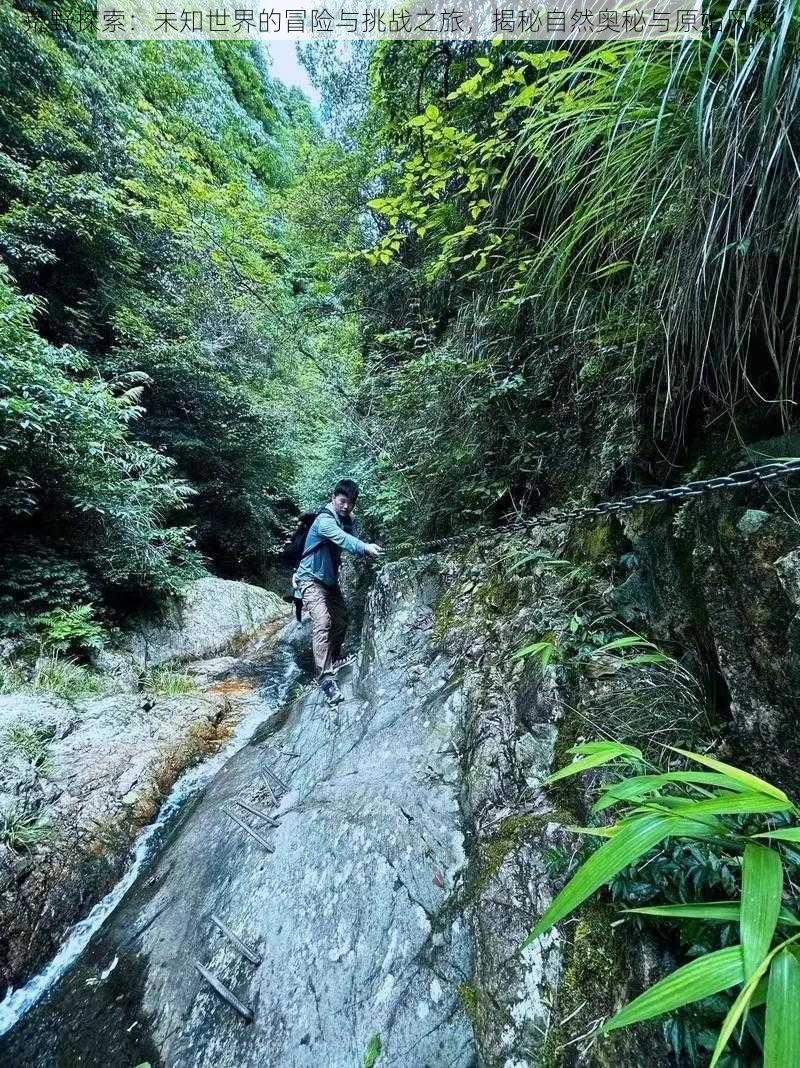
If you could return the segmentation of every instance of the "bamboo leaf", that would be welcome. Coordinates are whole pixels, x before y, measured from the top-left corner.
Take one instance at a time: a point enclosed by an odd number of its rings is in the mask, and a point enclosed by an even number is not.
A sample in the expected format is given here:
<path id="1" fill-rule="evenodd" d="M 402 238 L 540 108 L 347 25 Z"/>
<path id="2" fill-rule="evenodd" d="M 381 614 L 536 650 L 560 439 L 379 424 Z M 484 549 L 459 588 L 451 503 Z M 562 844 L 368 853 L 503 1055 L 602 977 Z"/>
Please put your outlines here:
<path id="1" fill-rule="evenodd" d="M 523 945 L 527 945 L 575 909 L 597 889 L 668 836 L 677 821 L 667 816 L 647 816 L 623 826 L 613 837 L 596 851 L 578 870 L 570 881 L 559 893 L 535 926 Z"/>
<path id="2" fill-rule="evenodd" d="M 658 649 L 653 643 L 638 636 L 628 636 L 613 640 L 599 647 L 593 651 L 592 655 L 599 655 L 609 651 L 634 647 L 645 647 L 653 649 Z"/>
<path id="3" fill-rule="evenodd" d="M 742 874 L 742 890 L 740 928 L 746 979 L 751 977 L 769 950 L 776 928 L 781 905 L 783 881 L 783 869 L 780 855 L 770 848 L 749 842 L 744 851 Z"/>
<path id="4" fill-rule="evenodd" d="M 778 954 L 770 969 L 767 997 L 763 1068 L 795 1068 L 800 1062 L 800 965 L 797 957 L 785 947 Z"/>
<path id="5" fill-rule="evenodd" d="M 623 910 L 626 913 L 631 913 L 677 919 L 683 918 L 727 922 L 740 922 L 740 901 L 726 901 L 724 902 L 713 902 L 646 906 Z M 800 926 L 800 918 L 787 908 L 780 908 L 777 921 L 786 926 Z"/>
<path id="6" fill-rule="evenodd" d="M 612 749 L 622 752 L 634 758 L 642 759 L 643 755 L 641 750 L 635 747 L 616 742 L 604 741 L 594 741 L 579 744 L 572 747 L 567 751 L 571 754 L 581 755 L 606 752 Z"/>
<path id="7" fill-rule="evenodd" d="M 599 812 L 622 800 L 638 797 L 657 790 L 664 784 L 695 784 L 706 785 L 739 792 L 745 791 L 745 787 L 726 776 L 711 772 L 670 772 L 668 773 L 634 776 L 627 778 L 621 782 L 604 787 L 604 795 L 592 806 L 592 811 Z"/>
<path id="8" fill-rule="evenodd" d="M 633 908 L 622 910 L 626 913 L 648 915 L 677 919 L 685 918 L 690 919 L 701 919 L 731 922 L 739 922 L 740 914 L 740 907 L 739 902 L 715 902 L 692 904 L 659 905 Z"/>
<path id="9" fill-rule="evenodd" d="M 750 790 L 766 794 L 791 804 L 787 795 L 776 787 L 753 775 L 704 754 L 700 754 L 667 745 L 670 750 L 678 753 L 688 759 L 705 765 L 747 786 Z"/>
<path id="10" fill-rule="evenodd" d="M 800 827 L 790 827 L 767 832 L 760 833 L 752 836 L 754 838 L 767 838 L 796 843 L 800 843 Z"/>
<path id="11" fill-rule="evenodd" d="M 682 1006 L 712 996 L 744 981 L 744 967 L 741 946 L 732 946 L 708 954 L 678 969 L 628 1004 L 601 1028 L 603 1033 L 664 1014 Z"/>
<path id="12" fill-rule="evenodd" d="M 574 761 L 547 778 L 544 783 L 548 785 L 559 780 L 581 773 L 592 768 L 600 766 L 621 756 L 626 756 L 626 746 L 611 746 L 608 750 L 594 753 Z"/>
<path id="13" fill-rule="evenodd" d="M 786 947 L 798 940 L 800 933 L 776 947 L 764 957 L 751 977 L 745 984 L 731 1007 L 721 1028 L 709 1068 L 714 1068 L 720 1057 L 738 1021 L 749 1006 L 754 1007 L 763 1003 L 766 999 L 768 989 L 764 977 L 776 955 L 786 951 Z"/>
<path id="14" fill-rule="evenodd" d="M 729 1039 L 742 1015 L 752 1003 L 757 989 L 762 980 L 772 958 L 772 953 L 762 960 L 752 976 L 743 986 L 733 1003 L 724 1020 L 718 1036 L 715 1048 L 709 1068 L 714 1068 L 724 1051 Z"/>
<path id="15" fill-rule="evenodd" d="M 675 807 L 673 811 L 687 816 L 707 814 L 727 814 L 783 811 L 793 806 L 789 799 L 783 800 L 761 793 L 741 793 L 706 800 L 687 802 L 679 807 Z"/>

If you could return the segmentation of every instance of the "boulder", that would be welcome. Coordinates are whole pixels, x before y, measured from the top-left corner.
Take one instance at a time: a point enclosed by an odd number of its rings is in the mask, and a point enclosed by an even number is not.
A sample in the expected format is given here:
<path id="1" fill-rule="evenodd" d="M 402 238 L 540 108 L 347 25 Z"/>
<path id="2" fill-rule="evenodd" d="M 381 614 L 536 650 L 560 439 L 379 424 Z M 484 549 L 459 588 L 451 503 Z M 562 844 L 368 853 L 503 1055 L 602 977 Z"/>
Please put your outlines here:
<path id="1" fill-rule="evenodd" d="M 286 621 L 290 609 L 278 595 L 248 583 L 206 577 L 194 581 L 187 586 L 180 600 L 175 602 L 159 619 L 141 622 L 123 643 L 122 650 L 141 666 L 156 667 L 167 663 L 211 657 L 239 639 L 250 636 L 271 624 Z"/>

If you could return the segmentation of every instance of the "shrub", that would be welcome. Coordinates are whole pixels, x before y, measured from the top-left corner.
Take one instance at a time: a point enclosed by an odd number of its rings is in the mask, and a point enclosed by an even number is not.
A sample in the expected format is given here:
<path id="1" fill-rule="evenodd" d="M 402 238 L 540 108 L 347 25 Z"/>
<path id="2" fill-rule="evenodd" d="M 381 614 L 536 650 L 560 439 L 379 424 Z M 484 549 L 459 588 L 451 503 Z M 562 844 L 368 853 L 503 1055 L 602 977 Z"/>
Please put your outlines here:
<path id="1" fill-rule="evenodd" d="M 4 460 L 0 477 L 0 526 L 6 533 L 2 550 L 4 565 L 0 569 L 0 604 L 10 607 L 19 603 L 14 552 L 35 534 L 35 543 L 43 548 L 43 559 L 58 553 L 58 546 L 69 546 L 70 555 L 79 555 L 96 588 L 166 592 L 176 589 L 198 566 L 186 530 L 170 524 L 185 502 L 189 487 L 174 477 L 174 463 L 130 434 L 129 424 L 141 415 L 135 390 L 117 396 L 90 368 L 86 356 L 71 347 L 55 348 L 36 335 L 32 320 L 37 303 L 21 298 L 11 287 L 6 270 L 0 266 L 0 440 Z"/>
<path id="2" fill-rule="evenodd" d="M 73 659 L 63 657 L 55 653 L 45 654 L 39 657 L 35 665 L 30 685 L 34 692 L 51 693 L 70 701 L 105 693 L 107 684 L 103 676 L 82 665 Z"/>
<path id="3" fill-rule="evenodd" d="M 49 750 L 52 737 L 52 731 L 42 727 L 32 727 L 23 723 L 17 723 L 6 730 L 0 738 L 0 751 L 5 757 L 20 760 L 28 764 L 37 771 L 42 773 L 46 772 L 50 765 L 50 755 Z"/>
<path id="4" fill-rule="evenodd" d="M 799 810 L 783 791 L 753 775 L 705 755 L 665 747 L 705 770 L 662 770 L 647 764 L 640 750 L 617 742 L 599 741 L 577 745 L 570 751 L 577 759 L 550 777 L 549 783 L 606 765 L 623 774 L 601 787 L 601 796 L 591 809 L 595 815 L 616 808 L 617 822 L 580 830 L 607 839 L 580 867 L 537 923 L 525 944 L 533 941 L 580 906 L 594 892 L 672 841 L 701 843 L 706 850 L 739 872 L 740 897 L 721 901 L 698 900 L 653 905 L 626 910 L 630 914 L 737 927 L 739 942 L 707 951 L 652 986 L 603 1025 L 603 1033 L 662 1015 L 740 987 L 720 1027 L 711 1063 L 716 1065 L 740 1023 L 747 1019 L 764 1049 L 764 1064 L 784 1068 L 800 1063 L 800 1017 L 796 1011 L 800 998 L 800 920 L 784 887 L 792 888 L 799 858 L 795 848 L 800 841 Z"/>
<path id="5" fill-rule="evenodd" d="M 0 694 L 8 694 L 17 692 L 24 687 L 26 680 L 25 674 L 18 664 L 10 662 L 0 662 Z"/>
<path id="6" fill-rule="evenodd" d="M 60 652 L 80 651 L 101 648 L 107 637 L 105 629 L 94 619 L 94 605 L 77 605 L 70 609 L 58 608 L 35 619 L 36 627 L 41 631 L 44 645 Z"/>
<path id="7" fill-rule="evenodd" d="M 196 692 L 198 688 L 194 680 L 186 675 L 167 668 L 154 668 L 145 673 L 139 687 L 145 692 L 165 696 L 176 696 Z"/>

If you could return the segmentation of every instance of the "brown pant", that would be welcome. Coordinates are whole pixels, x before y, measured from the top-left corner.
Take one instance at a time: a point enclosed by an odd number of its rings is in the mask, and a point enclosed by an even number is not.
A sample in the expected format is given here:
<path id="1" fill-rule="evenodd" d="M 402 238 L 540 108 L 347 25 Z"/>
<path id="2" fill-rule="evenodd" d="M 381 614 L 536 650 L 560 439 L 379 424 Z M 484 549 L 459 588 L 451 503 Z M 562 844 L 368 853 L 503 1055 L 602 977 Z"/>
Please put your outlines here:
<path id="1" fill-rule="evenodd" d="M 316 581 L 312 581 L 302 586 L 303 608 L 310 618 L 312 625 L 312 643 L 316 674 L 318 678 L 331 672 L 333 664 L 340 656 L 348 620 L 346 603 L 339 587 L 330 587 Z"/>

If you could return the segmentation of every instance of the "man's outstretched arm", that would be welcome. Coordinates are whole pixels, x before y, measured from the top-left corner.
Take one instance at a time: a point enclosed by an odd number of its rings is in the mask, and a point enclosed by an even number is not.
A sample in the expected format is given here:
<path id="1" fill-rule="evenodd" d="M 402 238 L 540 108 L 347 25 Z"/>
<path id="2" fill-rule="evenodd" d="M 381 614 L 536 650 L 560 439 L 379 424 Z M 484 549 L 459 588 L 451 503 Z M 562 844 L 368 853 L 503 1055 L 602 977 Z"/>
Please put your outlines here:
<path id="1" fill-rule="evenodd" d="M 382 552 L 381 548 L 374 544 L 364 542 L 344 530 L 339 526 L 331 515 L 323 513 L 320 517 L 317 526 L 319 534 L 330 540 L 345 551 L 357 556 L 367 556 L 375 558 Z"/>

